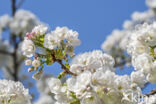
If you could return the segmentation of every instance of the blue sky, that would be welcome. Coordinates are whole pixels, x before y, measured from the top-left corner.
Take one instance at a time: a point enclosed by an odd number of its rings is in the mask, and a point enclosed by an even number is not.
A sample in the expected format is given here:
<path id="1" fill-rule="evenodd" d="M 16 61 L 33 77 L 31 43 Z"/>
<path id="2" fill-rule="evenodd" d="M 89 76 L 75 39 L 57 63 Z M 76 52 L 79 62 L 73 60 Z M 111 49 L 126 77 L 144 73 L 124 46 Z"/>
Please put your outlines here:
<path id="1" fill-rule="evenodd" d="M 82 42 L 81 46 L 77 47 L 76 52 L 82 52 L 89 51 L 95 49 L 100 49 L 102 43 L 105 39 L 105 38 L 113 29 L 117 28 L 121 29 L 122 28 L 122 24 L 126 19 L 130 19 L 131 14 L 135 11 L 143 11 L 147 9 L 146 4 L 145 6 L 144 0 L 25 0 L 25 1 L 21 8 L 24 9 L 32 11 L 40 20 L 50 25 L 50 26 L 53 30 L 56 26 L 67 26 L 72 29 L 78 31 L 80 35 L 80 40 L 81 38 Z M 10 1 L 12 0 L 1 0 L 0 12 L 0 16 L 6 13 L 10 13 L 11 8 L 10 7 Z"/>
<path id="2" fill-rule="evenodd" d="M 80 53 L 88 51 L 91 51 L 95 49 L 100 49 L 102 43 L 105 39 L 108 34 L 110 34 L 113 29 L 122 29 L 122 25 L 124 21 L 131 18 L 131 14 L 135 11 L 143 11 L 147 10 L 147 7 L 144 0 L 25 0 L 25 1 L 21 8 L 22 9 L 30 10 L 32 12 L 42 21 L 48 24 L 52 28 L 50 29 L 55 29 L 56 26 L 67 26 L 72 29 L 78 31 L 80 35 L 79 37 L 82 42 L 80 46 L 76 48 L 76 53 Z M 0 15 L 11 13 L 11 6 L 10 1 L 12 0 L 1 0 L 0 5 Z M 152 85 L 148 86 L 144 91 L 147 92 L 149 91 L 156 86 Z M 124 73 L 129 73 L 126 71 L 124 71 Z M 56 68 L 56 64 L 55 66 L 52 68 Z M 57 71 L 55 72 L 53 73 L 57 73 Z"/>

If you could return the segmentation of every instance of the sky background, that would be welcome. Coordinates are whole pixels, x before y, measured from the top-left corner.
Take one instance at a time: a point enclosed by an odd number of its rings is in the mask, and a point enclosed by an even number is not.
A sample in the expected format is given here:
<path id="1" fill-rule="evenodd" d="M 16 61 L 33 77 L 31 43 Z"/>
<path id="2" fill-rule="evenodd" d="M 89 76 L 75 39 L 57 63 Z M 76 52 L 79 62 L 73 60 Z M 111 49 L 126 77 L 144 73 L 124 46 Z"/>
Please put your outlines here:
<path id="1" fill-rule="evenodd" d="M 101 45 L 107 36 L 111 33 L 113 29 L 122 29 L 122 25 L 125 20 L 131 19 L 131 15 L 134 11 L 138 11 L 142 12 L 148 9 L 148 8 L 145 4 L 145 0 L 25 0 L 25 1 L 21 7 L 21 9 L 25 9 L 30 11 L 34 13 L 40 20 L 46 23 L 50 26 L 52 30 L 56 28 L 58 26 L 65 26 L 69 27 L 69 28 L 79 32 L 79 37 L 82 42 L 81 46 L 76 47 L 76 53 L 80 53 L 88 51 L 91 51 L 95 49 L 101 49 Z M 0 16 L 4 14 L 10 14 L 11 12 L 11 0 L 1 0 L 0 5 Z M 144 89 L 144 93 L 148 93 L 151 89 L 156 88 L 156 85 L 148 85 L 148 87 Z M 51 71 L 51 68 L 54 69 L 60 68 L 56 65 L 53 66 L 48 68 L 45 68 L 52 73 L 58 73 L 58 71 L 54 70 Z M 128 69 L 126 69 L 123 71 L 118 70 L 118 73 L 123 74 L 131 73 L 130 72 L 132 68 Z M 35 93 L 37 93 L 35 89 L 30 90 Z M 23 68 L 26 70 L 27 68 L 28 67 Z M 33 82 L 35 83 L 34 79 Z"/>

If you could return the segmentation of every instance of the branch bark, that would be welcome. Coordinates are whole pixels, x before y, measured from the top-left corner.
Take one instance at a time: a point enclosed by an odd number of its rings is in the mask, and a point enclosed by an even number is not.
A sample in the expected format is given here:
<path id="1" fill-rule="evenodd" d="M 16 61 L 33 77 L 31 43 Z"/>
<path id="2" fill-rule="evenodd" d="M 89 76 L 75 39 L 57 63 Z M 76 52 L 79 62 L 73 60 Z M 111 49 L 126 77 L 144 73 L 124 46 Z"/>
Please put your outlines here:
<path id="1" fill-rule="evenodd" d="M 127 58 L 129 59 L 122 61 L 124 62 L 119 63 L 115 63 L 114 67 L 120 67 L 124 66 L 127 62 L 131 62 L 131 58 Z"/>
<path id="2" fill-rule="evenodd" d="M 56 60 L 56 62 L 60 64 L 62 69 L 64 69 L 66 73 L 76 76 L 76 74 L 71 72 L 67 67 L 66 69 L 66 67 L 62 62 L 62 60 Z"/>
<path id="3" fill-rule="evenodd" d="M 8 55 L 12 56 L 14 54 L 9 52 L 8 51 L 0 50 L 0 54 Z"/>
<path id="4" fill-rule="evenodd" d="M 150 94 L 145 94 L 145 96 L 149 96 L 148 97 L 152 95 L 156 94 L 156 88 L 149 93 Z"/>
<path id="5" fill-rule="evenodd" d="M 72 72 L 63 64 L 62 60 L 58 59 L 56 59 L 54 54 L 51 54 L 53 61 L 59 63 L 60 64 L 62 69 L 68 74 L 70 74 L 74 76 L 76 76 L 76 74 Z"/>
<path id="6" fill-rule="evenodd" d="M 12 0 L 12 16 L 14 16 L 16 11 L 16 0 Z"/>
<path id="7" fill-rule="evenodd" d="M 10 36 L 11 34 L 11 39 L 13 43 L 14 47 L 15 52 L 14 50 L 13 55 L 14 67 L 14 71 L 13 76 L 15 81 L 16 81 L 20 80 L 18 78 L 18 67 L 17 58 L 17 54 L 18 44 L 16 39 L 17 37 L 15 34 L 11 33 Z M 16 12 L 16 8 L 17 10 L 16 5 L 16 0 L 12 0 L 12 16 L 13 18 Z"/>

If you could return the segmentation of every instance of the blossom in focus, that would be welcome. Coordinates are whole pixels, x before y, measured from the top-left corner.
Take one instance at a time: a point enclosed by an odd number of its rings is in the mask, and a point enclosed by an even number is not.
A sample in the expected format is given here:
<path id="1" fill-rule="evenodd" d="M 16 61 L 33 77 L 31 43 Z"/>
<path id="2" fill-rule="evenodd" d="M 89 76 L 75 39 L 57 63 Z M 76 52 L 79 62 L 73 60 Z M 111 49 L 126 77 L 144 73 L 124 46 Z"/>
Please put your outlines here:
<path id="1" fill-rule="evenodd" d="M 26 39 L 25 39 L 22 44 L 21 49 L 23 53 L 23 55 L 27 56 L 28 57 L 32 57 L 34 55 L 35 51 L 35 46 L 33 42 L 33 41 Z"/>
<path id="2" fill-rule="evenodd" d="M 156 69 L 155 64 L 155 53 L 154 49 L 155 51 L 156 41 L 156 24 L 155 22 L 152 24 L 146 24 L 146 23 L 142 25 L 141 25 L 137 28 L 136 29 L 132 34 L 131 37 L 131 39 L 128 45 L 128 49 L 127 50 L 132 57 L 132 64 L 135 68 L 135 69 L 139 71 L 139 70 L 143 72 L 147 77 L 148 81 L 152 82 L 156 82 L 155 72 L 156 74 L 155 67 Z"/>

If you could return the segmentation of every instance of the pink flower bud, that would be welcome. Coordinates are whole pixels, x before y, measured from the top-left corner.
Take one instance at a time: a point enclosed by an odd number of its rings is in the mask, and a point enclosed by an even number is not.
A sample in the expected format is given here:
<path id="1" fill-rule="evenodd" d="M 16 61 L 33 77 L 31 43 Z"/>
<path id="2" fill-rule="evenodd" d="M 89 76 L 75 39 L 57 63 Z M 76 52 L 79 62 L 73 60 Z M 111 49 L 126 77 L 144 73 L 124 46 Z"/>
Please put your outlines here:
<path id="1" fill-rule="evenodd" d="M 35 33 L 33 32 L 29 33 L 26 33 L 27 40 L 28 39 L 30 39 L 34 37 Z"/>

